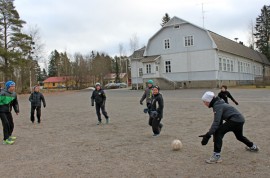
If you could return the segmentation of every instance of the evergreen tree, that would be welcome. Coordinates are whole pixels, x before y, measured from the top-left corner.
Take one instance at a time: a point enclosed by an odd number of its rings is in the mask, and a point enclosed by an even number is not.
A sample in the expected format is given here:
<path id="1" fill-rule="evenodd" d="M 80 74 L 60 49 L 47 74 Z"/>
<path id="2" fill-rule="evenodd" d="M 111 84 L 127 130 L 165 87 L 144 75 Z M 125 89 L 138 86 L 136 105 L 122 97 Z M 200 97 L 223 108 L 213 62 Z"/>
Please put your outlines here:
<path id="1" fill-rule="evenodd" d="M 265 4 L 261 10 L 261 16 L 260 14 L 258 18 L 256 18 L 256 24 L 255 29 L 256 31 L 254 35 L 256 39 L 256 43 L 255 41 L 256 46 L 260 52 L 267 56 L 268 60 L 270 60 L 270 51 L 269 47 L 270 33 L 270 6 L 266 6 Z"/>
<path id="2" fill-rule="evenodd" d="M 162 23 L 160 25 L 163 27 L 170 19 L 170 15 L 169 17 L 168 13 L 165 13 L 165 14 L 162 19 Z"/>
<path id="3" fill-rule="evenodd" d="M 26 64 L 22 60 L 26 59 L 29 54 L 31 50 L 31 37 L 27 35 L 22 33 L 21 30 L 26 22 L 20 19 L 19 14 L 15 8 L 14 3 L 13 5 L 14 0 L 0 0 L 0 55 L 3 59 L 2 69 L 4 72 L 4 80 L 7 80 L 13 78 L 14 68 L 17 66 L 22 67 L 19 65 Z"/>
<path id="4" fill-rule="evenodd" d="M 60 55 L 58 51 L 56 50 L 54 50 L 51 54 L 49 58 L 49 60 L 48 73 L 49 77 L 55 76 L 59 76 L 59 67 Z"/>

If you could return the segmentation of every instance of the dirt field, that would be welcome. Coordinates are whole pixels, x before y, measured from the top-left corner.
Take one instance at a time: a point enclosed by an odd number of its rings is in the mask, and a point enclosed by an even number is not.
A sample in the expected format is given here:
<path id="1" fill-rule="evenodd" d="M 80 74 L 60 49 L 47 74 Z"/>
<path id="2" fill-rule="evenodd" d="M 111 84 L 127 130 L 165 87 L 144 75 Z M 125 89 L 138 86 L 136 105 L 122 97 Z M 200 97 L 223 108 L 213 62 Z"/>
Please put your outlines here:
<path id="1" fill-rule="evenodd" d="M 143 106 L 138 104 L 143 91 L 117 90 L 106 91 L 108 99 L 106 105 L 111 121 L 109 125 L 96 126 L 97 120 L 94 107 L 90 107 L 90 91 L 85 90 L 81 91 L 44 94 L 47 101 L 47 107 L 42 109 L 42 121 L 40 125 L 31 123 L 29 118 L 30 108 L 28 99 L 29 95 L 19 95 L 20 113 L 19 117 L 14 114 L 15 126 L 14 135 L 18 137 L 15 145 L 0 145 L 0 177 L 6 178 L 11 177 L 37 178 L 44 177 L 103 177 L 139 177 L 157 177 L 161 178 L 174 177 L 187 178 L 202 177 L 206 178 L 211 177 L 251 177 L 270 178 L 270 89 L 230 89 L 232 94 L 239 103 L 237 107 L 246 117 L 246 123 L 244 127 L 244 135 L 259 145 L 262 150 L 258 153 L 252 153 L 245 151 L 243 144 L 237 141 L 232 133 L 227 134 L 224 139 L 224 146 L 222 152 L 223 163 L 211 165 L 207 164 L 203 161 L 211 156 L 213 148 L 212 140 L 205 146 L 201 146 L 199 135 L 207 132 L 212 122 L 212 110 L 205 107 L 200 99 L 205 89 L 192 90 L 162 91 L 165 103 L 163 123 L 164 127 L 160 136 L 156 138 L 152 138 L 152 130 L 147 124 L 148 116 L 143 113 Z M 173 139 L 180 139 L 183 144 L 183 149 L 179 151 L 172 151 L 170 144 Z M 214 90 L 216 94 L 219 90 Z"/>

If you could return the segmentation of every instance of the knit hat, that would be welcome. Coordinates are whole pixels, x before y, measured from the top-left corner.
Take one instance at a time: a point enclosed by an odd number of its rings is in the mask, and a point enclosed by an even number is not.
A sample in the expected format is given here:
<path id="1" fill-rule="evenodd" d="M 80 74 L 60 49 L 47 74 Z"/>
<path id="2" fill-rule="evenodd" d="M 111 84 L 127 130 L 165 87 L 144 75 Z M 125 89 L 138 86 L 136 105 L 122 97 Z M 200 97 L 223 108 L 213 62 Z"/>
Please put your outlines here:
<path id="1" fill-rule="evenodd" d="M 160 87 L 157 85 L 155 86 L 152 87 L 154 88 L 158 88 L 156 89 L 160 90 Z"/>
<path id="2" fill-rule="evenodd" d="M 154 84 L 153 80 L 148 80 L 147 84 L 152 84 L 153 85 Z"/>
<path id="3" fill-rule="evenodd" d="M 96 86 L 101 86 L 101 84 L 97 82 L 95 85 Z"/>
<path id="4" fill-rule="evenodd" d="M 207 93 L 206 91 L 202 97 L 202 100 L 206 102 L 211 102 L 215 95 L 214 94 L 212 91 L 207 91 Z"/>
<path id="5" fill-rule="evenodd" d="M 13 81 L 7 81 L 5 84 L 7 91 L 11 86 L 15 86 L 15 82 Z"/>

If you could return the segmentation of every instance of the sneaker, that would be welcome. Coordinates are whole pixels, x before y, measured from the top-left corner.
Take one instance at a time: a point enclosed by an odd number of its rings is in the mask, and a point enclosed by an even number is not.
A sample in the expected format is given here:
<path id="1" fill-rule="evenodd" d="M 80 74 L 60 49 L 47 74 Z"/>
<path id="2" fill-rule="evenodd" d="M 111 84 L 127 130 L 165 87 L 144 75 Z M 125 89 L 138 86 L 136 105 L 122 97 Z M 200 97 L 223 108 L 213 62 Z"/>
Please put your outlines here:
<path id="1" fill-rule="evenodd" d="M 15 142 L 8 139 L 5 140 L 3 140 L 3 144 L 6 145 L 11 145 Z"/>
<path id="2" fill-rule="evenodd" d="M 254 152 L 258 152 L 259 151 L 259 147 L 256 145 L 255 145 L 251 147 L 245 147 L 247 151 Z"/>
<path id="3" fill-rule="evenodd" d="M 9 140 L 13 141 L 16 140 L 17 137 L 13 136 L 11 136 L 10 135 Z"/>
<path id="4" fill-rule="evenodd" d="M 212 156 L 207 160 L 204 161 L 209 164 L 213 164 L 222 162 L 222 160 L 220 156 L 212 155 L 214 156 Z"/>
<path id="5" fill-rule="evenodd" d="M 153 137 L 156 137 L 160 135 L 161 134 L 153 134 Z"/>
<path id="6" fill-rule="evenodd" d="M 110 118 L 107 118 L 106 120 L 106 124 L 109 124 L 110 120 Z"/>
<path id="7" fill-rule="evenodd" d="M 103 123 L 100 121 L 98 121 L 97 125 L 101 125 Z"/>

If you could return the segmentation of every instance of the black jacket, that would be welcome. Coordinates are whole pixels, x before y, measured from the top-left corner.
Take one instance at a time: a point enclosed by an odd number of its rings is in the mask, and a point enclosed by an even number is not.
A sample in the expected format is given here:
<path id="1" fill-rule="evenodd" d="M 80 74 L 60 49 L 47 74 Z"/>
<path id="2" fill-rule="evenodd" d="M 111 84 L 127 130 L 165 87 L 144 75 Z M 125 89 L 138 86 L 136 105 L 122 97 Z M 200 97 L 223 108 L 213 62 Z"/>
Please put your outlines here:
<path id="1" fill-rule="evenodd" d="M 213 108 L 214 115 L 214 119 L 210 129 L 209 130 L 208 134 L 211 135 L 215 133 L 215 132 L 223 122 L 224 120 L 227 121 L 232 121 L 241 123 L 245 122 L 245 120 L 242 114 L 236 109 L 232 106 L 228 104 L 223 100 L 218 97 L 214 97 L 212 101 L 210 103 L 209 108 Z"/>
<path id="2" fill-rule="evenodd" d="M 106 95 L 103 89 L 99 89 L 101 90 L 94 90 L 92 94 L 91 99 L 92 105 L 93 105 L 95 101 L 97 104 L 105 104 L 106 99 Z"/>
<path id="3" fill-rule="evenodd" d="M 222 99 L 227 103 L 228 103 L 228 98 L 229 98 L 235 103 L 236 102 L 234 98 L 232 96 L 229 91 L 222 91 L 217 95 Z"/>
<path id="4" fill-rule="evenodd" d="M 12 93 L 5 89 L 2 89 L 0 93 L 0 112 L 11 112 L 13 106 L 14 111 L 17 113 L 19 113 L 19 107 L 17 98 L 17 94 L 14 92 L 12 92 Z"/>
<path id="5" fill-rule="evenodd" d="M 151 101 L 151 109 L 149 110 L 153 111 L 157 111 L 158 113 L 158 118 L 161 118 L 159 119 L 163 118 L 163 113 L 164 103 L 163 98 L 161 93 L 156 94 L 158 95 L 153 95 Z"/>
<path id="6" fill-rule="evenodd" d="M 35 92 L 31 93 L 31 94 L 29 98 L 30 103 L 31 101 L 31 106 L 41 106 L 41 100 L 42 102 L 44 107 L 46 107 L 46 104 L 45 99 L 42 93 L 38 92 Z"/>

